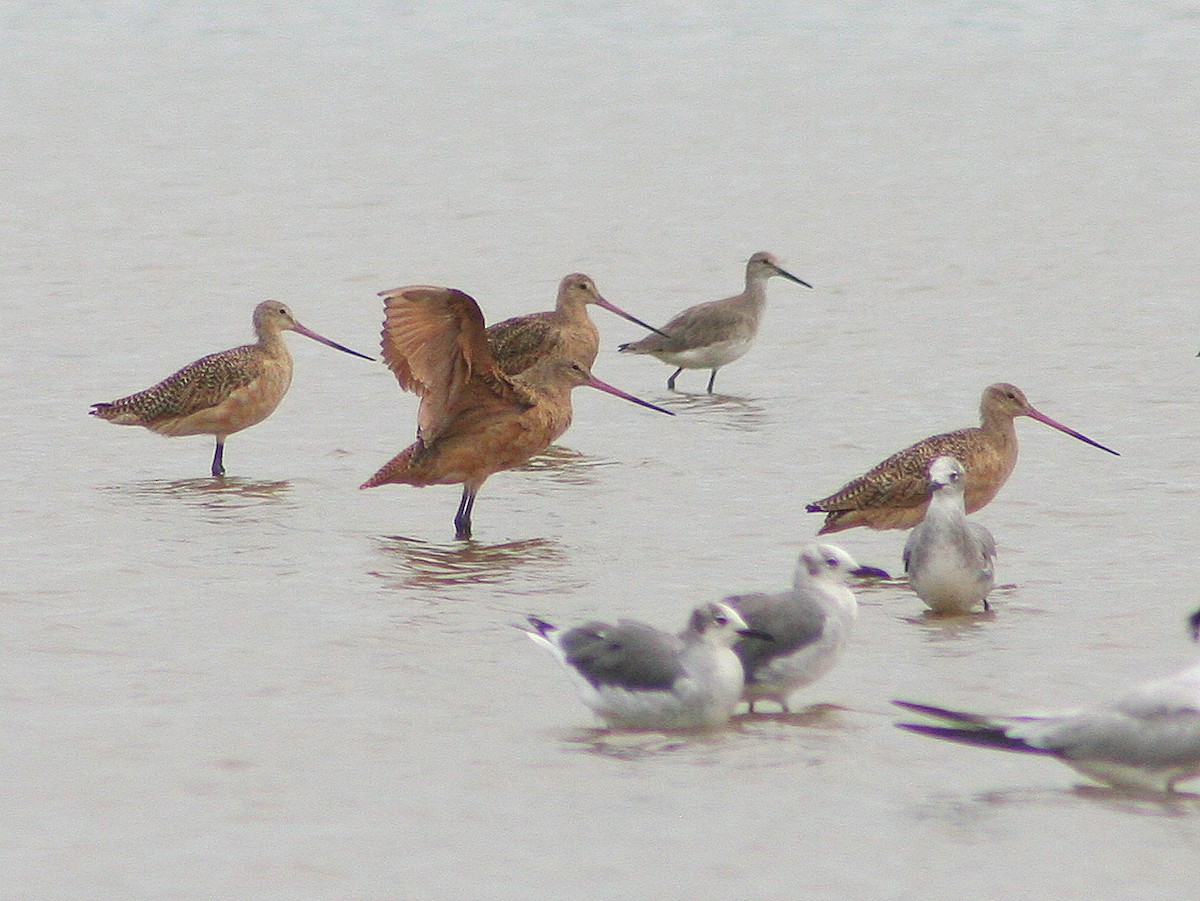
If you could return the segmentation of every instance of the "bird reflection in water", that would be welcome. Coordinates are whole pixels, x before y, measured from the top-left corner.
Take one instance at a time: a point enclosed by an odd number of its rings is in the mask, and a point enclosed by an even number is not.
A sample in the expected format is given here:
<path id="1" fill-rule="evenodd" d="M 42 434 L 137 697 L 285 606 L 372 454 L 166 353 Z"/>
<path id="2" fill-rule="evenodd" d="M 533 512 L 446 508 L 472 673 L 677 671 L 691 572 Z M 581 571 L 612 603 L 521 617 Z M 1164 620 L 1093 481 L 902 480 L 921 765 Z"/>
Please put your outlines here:
<path id="1" fill-rule="evenodd" d="M 394 568 L 374 573 L 398 587 L 413 589 L 442 588 L 464 585 L 500 584 L 512 581 L 530 571 L 540 579 L 550 572 L 563 566 L 567 559 L 564 547 L 556 541 L 538 538 L 489 545 L 476 542 L 448 544 L 436 544 L 399 536 L 380 538 L 381 548 Z"/>

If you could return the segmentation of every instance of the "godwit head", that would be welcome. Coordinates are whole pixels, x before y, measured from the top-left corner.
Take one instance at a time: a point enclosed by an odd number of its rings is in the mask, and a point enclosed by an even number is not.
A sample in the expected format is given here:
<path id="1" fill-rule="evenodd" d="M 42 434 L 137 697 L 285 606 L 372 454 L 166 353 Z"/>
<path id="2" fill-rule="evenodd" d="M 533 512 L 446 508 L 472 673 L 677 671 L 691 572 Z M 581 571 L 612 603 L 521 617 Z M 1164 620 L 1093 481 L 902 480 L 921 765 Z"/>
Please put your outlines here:
<path id="1" fill-rule="evenodd" d="M 997 383 L 986 387 L 981 400 L 980 413 L 982 424 L 986 430 L 991 423 L 1000 424 L 1020 416 L 1027 416 L 1084 442 L 1114 455 L 1120 455 L 1115 451 L 1058 422 L 1034 408 L 1022 391 L 1014 385 L 1006 383 Z"/>
<path id="2" fill-rule="evenodd" d="M 374 358 L 360 353 L 337 343 L 307 328 L 300 323 L 286 304 L 276 301 L 264 301 L 256 306 L 253 316 L 253 324 L 256 335 L 260 344 L 265 344 L 278 338 L 282 331 L 290 330 L 330 347 L 373 362 Z"/>
<path id="3" fill-rule="evenodd" d="M 664 333 L 630 314 L 613 304 L 601 295 L 591 277 L 581 273 L 573 273 L 564 277 L 559 284 L 556 306 L 556 310 L 567 315 L 573 319 L 586 315 L 584 309 L 587 304 L 594 304 L 648 330 L 662 335 Z"/>

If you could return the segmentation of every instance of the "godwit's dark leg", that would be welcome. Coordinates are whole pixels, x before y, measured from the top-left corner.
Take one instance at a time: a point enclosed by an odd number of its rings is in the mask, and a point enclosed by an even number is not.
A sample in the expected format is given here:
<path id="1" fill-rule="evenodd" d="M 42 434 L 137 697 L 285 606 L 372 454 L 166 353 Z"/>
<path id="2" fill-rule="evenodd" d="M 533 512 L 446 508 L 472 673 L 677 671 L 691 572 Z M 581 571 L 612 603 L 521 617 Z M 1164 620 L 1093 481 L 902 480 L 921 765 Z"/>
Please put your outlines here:
<path id="1" fill-rule="evenodd" d="M 667 384 L 669 390 L 675 390 L 675 381 L 678 375 L 683 372 L 683 367 L 679 367 L 668 379 Z"/>
<path id="2" fill-rule="evenodd" d="M 465 485 L 454 522 L 456 529 L 456 539 L 469 539 L 471 535 L 471 514 L 475 498 L 475 492 Z"/>
<path id="3" fill-rule="evenodd" d="M 225 473 L 223 465 L 223 452 L 224 442 L 219 437 L 216 441 L 216 445 L 211 468 L 211 473 L 213 477 L 223 477 Z"/>
<path id="4" fill-rule="evenodd" d="M 712 394 L 715 380 L 715 377 L 717 373 L 717 369 L 714 368 L 711 373 L 707 388 L 707 393 Z"/>

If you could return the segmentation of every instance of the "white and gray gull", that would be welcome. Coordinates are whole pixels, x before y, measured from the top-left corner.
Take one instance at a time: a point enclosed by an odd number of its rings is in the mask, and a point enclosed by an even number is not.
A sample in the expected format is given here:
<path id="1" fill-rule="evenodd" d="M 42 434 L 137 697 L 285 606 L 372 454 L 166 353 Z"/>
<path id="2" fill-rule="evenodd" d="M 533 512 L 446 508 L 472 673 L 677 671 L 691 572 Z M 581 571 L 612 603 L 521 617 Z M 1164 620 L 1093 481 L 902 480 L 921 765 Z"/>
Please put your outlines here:
<path id="1" fill-rule="evenodd" d="M 751 635 L 769 641 L 767 634 L 751 630 L 736 611 L 722 603 L 709 603 L 694 610 L 684 631 L 676 635 L 635 620 L 621 620 L 615 624 L 593 621 L 564 632 L 544 620 L 528 616 L 532 630 L 525 630 L 533 641 L 547 648 L 563 666 L 584 703 L 610 726 L 631 729 L 690 729 L 719 727 L 728 721 L 740 701 L 743 684 L 742 666 L 730 647 L 742 636 Z"/>
<path id="2" fill-rule="evenodd" d="M 887 578 L 887 573 L 871 567 L 862 567 L 844 550 L 828 544 L 813 544 L 801 550 L 790 591 L 774 594 L 747 594 L 726 598 L 725 603 L 737 610 L 750 628 L 771 634 L 773 640 L 768 642 L 754 637 L 742 637 L 733 648 L 744 666 L 745 680 L 743 695 L 753 713 L 757 701 L 771 700 L 788 713 L 788 698 L 799 689 L 815 681 L 828 672 L 841 656 L 857 618 L 857 600 L 845 581 L 849 575 L 863 575 Z"/>
<path id="3" fill-rule="evenodd" d="M 1174 675 L 1145 683 L 1107 705 L 1088 710 L 1046 715 L 991 716 L 901 701 L 892 703 L 943 722 L 938 725 L 898 723 L 899 727 L 921 734 L 984 747 L 1051 756 L 1091 778 L 1118 789 L 1174 793 L 1179 783 L 1200 776 L 1200 662 Z M 1188 618 L 1193 639 L 1200 639 L 1200 609 Z"/>
<path id="4" fill-rule="evenodd" d="M 930 502 L 924 518 L 910 533 L 903 552 L 903 562 L 911 587 L 926 605 L 936 613 L 953 614 L 969 613 L 982 605 L 983 610 L 990 609 L 986 597 L 995 584 L 994 564 L 996 545 L 992 534 L 983 526 L 967 519 L 964 498 L 966 472 L 962 464 L 953 456 L 938 456 L 929 465 Z"/>

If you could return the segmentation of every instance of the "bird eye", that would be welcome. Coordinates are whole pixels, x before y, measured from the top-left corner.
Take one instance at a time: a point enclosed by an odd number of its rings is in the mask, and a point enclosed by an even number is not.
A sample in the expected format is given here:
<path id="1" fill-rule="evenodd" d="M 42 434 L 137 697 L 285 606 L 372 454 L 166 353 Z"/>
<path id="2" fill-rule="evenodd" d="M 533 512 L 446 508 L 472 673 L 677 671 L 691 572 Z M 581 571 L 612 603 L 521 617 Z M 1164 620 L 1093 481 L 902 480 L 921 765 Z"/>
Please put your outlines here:
<path id="1" fill-rule="evenodd" d="M 715 623 L 722 626 L 728 624 L 728 618 L 722 614 L 717 614 L 714 618 Z"/>
<path id="2" fill-rule="evenodd" d="M 837 568 L 839 564 L 838 558 L 834 558 L 830 557 L 832 558 L 827 558 L 826 562 L 829 566 L 833 568 Z"/>

